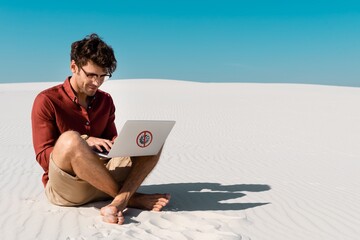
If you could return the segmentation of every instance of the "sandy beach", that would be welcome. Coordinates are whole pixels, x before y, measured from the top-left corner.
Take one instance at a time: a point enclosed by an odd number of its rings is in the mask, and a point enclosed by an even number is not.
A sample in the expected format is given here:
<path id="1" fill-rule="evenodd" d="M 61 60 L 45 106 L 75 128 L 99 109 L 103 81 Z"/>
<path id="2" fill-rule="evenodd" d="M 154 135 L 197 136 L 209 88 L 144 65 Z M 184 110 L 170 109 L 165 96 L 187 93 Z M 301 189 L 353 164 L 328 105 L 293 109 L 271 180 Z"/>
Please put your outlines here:
<path id="1" fill-rule="evenodd" d="M 147 79 L 105 81 L 101 89 L 111 93 L 116 106 L 116 120 L 118 131 L 127 119 L 163 119 L 176 120 L 176 124 L 166 142 L 159 164 L 140 188 L 141 192 L 167 192 L 171 194 L 171 203 L 161 212 L 152 212 L 129 209 L 125 212 L 125 224 L 120 226 L 102 222 L 98 209 L 109 202 L 98 202 L 75 208 L 58 207 L 50 204 L 45 197 L 41 180 L 42 170 L 36 161 L 32 143 L 30 115 L 33 101 L 38 92 L 61 82 L 0 84 L 0 151 L 0 238 L 8 240 L 17 239 L 62 239 L 66 240 L 115 239 L 250 239 L 255 240 L 340 239 L 359 240 L 360 232 L 360 88 L 294 84 L 202 83 L 168 80 Z"/>

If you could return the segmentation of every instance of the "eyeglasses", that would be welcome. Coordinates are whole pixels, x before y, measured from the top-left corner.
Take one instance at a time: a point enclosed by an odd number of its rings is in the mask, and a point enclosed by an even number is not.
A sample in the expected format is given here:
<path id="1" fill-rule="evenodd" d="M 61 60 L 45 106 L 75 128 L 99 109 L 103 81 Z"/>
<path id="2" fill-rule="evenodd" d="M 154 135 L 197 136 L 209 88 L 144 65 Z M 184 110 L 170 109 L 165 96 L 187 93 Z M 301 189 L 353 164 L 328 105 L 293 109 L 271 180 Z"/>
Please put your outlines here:
<path id="1" fill-rule="evenodd" d="M 100 75 L 93 73 L 89 73 L 85 71 L 81 66 L 80 69 L 84 72 L 87 77 L 87 78 L 92 79 L 100 80 L 101 81 L 105 81 L 109 79 L 110 77 L 111 79 L 112 74 L 106 74 Z"/>

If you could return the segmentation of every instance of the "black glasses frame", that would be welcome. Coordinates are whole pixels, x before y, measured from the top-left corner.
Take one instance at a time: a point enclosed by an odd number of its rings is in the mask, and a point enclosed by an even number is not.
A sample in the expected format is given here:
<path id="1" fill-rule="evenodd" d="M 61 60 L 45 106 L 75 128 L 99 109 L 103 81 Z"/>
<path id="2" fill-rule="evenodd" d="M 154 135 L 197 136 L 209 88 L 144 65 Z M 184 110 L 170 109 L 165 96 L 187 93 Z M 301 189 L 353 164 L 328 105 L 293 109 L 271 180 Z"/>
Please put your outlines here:
<path id="1" fill-rule="evenodd" d="M 94 78 L 104 81 L 109 80 L 107 79 L 111 78 L 112 74 L 106 74 L 100 75 L 93 73 L 89 73 L 85 71 L 81 66 L 80 68 L 85 74 L 88 78 L 92 79 Z"/>

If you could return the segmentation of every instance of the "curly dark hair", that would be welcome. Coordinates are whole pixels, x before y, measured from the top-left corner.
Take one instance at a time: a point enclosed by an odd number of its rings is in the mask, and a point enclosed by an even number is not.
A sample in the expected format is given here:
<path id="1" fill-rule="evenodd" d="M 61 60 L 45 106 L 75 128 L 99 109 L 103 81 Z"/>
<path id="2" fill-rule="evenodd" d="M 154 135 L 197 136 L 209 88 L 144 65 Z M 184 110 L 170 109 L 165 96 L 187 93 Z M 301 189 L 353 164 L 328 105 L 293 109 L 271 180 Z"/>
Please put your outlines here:
<path id="1" fill-rule="evenodd" d="M 83 39 L 72 43 L 71 48 L 71 60 L 74 60 L 76 64 L 80 67 L 84 66 L 90 61 L 91 61 L 100 67 L 105 68 L 110 75 L 115 71 L 117 65 L 117 61 L 115 57 L 114 52 L 111 46 L 107 45 L 97 34 L 93 33 L 93 34 L 87 36 Z"/>

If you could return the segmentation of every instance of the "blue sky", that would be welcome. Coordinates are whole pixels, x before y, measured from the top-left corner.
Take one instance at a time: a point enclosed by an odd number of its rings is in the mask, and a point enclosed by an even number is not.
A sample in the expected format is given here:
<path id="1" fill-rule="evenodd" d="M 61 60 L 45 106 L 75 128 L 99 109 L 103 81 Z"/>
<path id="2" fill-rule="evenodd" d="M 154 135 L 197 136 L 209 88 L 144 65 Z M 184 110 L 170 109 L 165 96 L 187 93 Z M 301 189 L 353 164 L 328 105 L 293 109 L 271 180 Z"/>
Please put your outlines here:
<path id="1" fill-rule="evenodd" d="M 70 44 L 95 31 L 114 48 L 119 66 L 113 76 L 117 79 L 138 78 L 158 78 L 213 82 L 274 82 L 340 85 L 360 87 L 360 1 L 307 1 L 255 1 L 229 0 L 215 1 L 163 0 L 147 1 L 143 0 L 83 1 L 28 1 L 10 0 L 0 2 L 0 53 L 1 73 L 0 82 L 21 82 L 62 81 L 70 74 L 69 65 Z"/>

